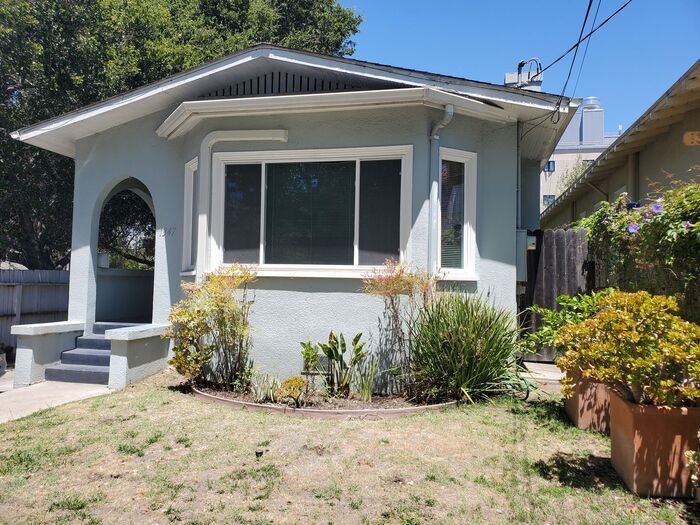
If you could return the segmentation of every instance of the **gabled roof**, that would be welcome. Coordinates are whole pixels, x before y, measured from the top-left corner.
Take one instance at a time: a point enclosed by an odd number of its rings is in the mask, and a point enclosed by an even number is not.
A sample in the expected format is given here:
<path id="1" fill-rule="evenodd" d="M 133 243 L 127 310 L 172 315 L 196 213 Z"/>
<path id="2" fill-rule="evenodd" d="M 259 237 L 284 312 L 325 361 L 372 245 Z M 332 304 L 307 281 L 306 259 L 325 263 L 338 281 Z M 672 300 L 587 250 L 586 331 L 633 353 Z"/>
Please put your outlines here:
<path id="1" fill-rule="evenodd" d="M 561 207 L 575 199 L 582 194 L 591 190 L 591 185 L 607 177 L 626 163 L 629 154 L 640 150 L 646 145 L 669 131 L 671 125 L 683 120 L 688 112 L 700 108 L 700 60 L 698 60 L 649 108 L 594 161 L 556 200 L 541 213 L 541 219 L 557 212 Z"/>
<path id="2" fill-rule="evenodd" d="M 269 74 L 313 75 L 323 81 L 350 87 L 358 91 L 376 91 L 403 88 L 427 88 L 463 97 L 465 101 L 493 108 L 492 113 L 502 113 L 506 120 L 532 122 L 554 111 L 560 111 L 563 118 L 541 121 L 521 146 L 521 153 L 526 158 L 541 158 L 543 151 L 553 147 L 573 114 L 568 108 L 578 105 L 565 97 L 562 104 L 558 95 L 530 91 L 456 77 L 344 58 L 288 49 L 267 44 L 261 44 L 122 94 L 11 133 L 13 138 L 71 157 L 75 156 L 75 144 L 77 140 L 152 113 L 175 107 L 184 102 L 196 101 L 220 91 L 225 94 L 225 87 Z"/>

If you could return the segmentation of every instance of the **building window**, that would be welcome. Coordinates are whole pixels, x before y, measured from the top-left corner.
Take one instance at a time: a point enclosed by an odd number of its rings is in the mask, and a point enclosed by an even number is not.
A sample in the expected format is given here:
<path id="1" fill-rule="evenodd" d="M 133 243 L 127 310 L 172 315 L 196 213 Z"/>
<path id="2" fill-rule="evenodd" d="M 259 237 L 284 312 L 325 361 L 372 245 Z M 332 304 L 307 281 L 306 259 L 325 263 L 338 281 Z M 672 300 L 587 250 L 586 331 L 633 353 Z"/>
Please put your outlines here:
<path id="1" fill-rule="evenodd" d="M 198 161 L 196 157 L 185 165 L 184 190 L 184 207 L 182 267 L 182 271 L 189 271 L 194 269 L 196 265 L 196 261 L 198 237 L 198 198 L 199 194 L 198 187 L 199 182 L 198 177 Z"/>
<path id="2" fill-rule="evenodd" d="M 542 204 L 546 207 L 547 207 L 554 203 L 555 199 L 556 199 L 556 195 L 550 194 L 544 194 L 542 198 Z"/>
<path id="3" fill-rule="evenodd" d="M 547 173 L 552 173 L 556 170 L 556 165 L 554 160 L 550 160 L 548 161 L 547 161 L 544 168 L 544 172 Z"/>
<path id="4" fill-rule="evenodd" d="M 362 148 L 369 158 L 355 154 L 353 149 L 339 150 L 332 156 L 328 150 L 298 152 L 216 153 L 221 162 L 220 175 L 215 174 L 215 190 L 221 188 L 220 207 L 220 230 L 212 233 L 221 239 L 220 261 L 224 263 L 260 264 L 264 267 L 352 267 L 381 265 L 388 258 L 401 259 L 405 251 L 410 227 L 410 180 L 406 168 L 410 163 L 411 147 L 388 147 L 384 148 Z M 256 162 L 230 162 L 257 157 L 262 159 Z M 314 160 L 315 155 L 324 160 Z"/>
<path id="5" fill-rule="evenodd" d="M 473 275 L 474 271 L 475 237 L 476 170 L 476 154 L 447 148 L 441 148 L 440 198 L 439 230 L 440 234 L 439 251 L 439 268 L 448 278 L 452 275 L 459 276 L 460 274 Z"/>

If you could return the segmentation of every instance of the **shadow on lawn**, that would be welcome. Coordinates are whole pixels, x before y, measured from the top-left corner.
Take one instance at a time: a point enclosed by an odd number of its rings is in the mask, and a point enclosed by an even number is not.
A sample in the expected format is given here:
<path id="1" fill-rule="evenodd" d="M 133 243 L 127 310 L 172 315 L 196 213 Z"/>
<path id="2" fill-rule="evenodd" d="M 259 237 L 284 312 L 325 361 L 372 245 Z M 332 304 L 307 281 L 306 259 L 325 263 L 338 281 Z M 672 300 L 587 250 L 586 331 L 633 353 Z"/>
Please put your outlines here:
<path id="1" fill-rule="evenodd" d="M 573 488 L 592 489 L 597 490 L 605 488 L 615 489 L 625 487 L 613 468 L 609 457 L 603 457 L 590 454 L 586 456 L 557 452 L 546 461 L 541 460 L 534 463 L 534 467 L 543 478 L 550 480 L 557 480 L 562 484 Z"/>

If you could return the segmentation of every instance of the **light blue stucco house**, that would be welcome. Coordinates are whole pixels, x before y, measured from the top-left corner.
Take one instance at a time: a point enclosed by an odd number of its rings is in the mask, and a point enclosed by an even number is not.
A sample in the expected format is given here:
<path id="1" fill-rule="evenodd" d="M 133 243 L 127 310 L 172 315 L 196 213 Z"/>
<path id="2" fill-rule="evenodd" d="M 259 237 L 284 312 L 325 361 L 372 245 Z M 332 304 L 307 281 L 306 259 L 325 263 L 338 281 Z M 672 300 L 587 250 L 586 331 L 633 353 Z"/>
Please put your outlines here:
<path id="1" fill-rule="evenodd" d="M 299 340 L 323 340 L 331 329 L 349 334 L 361 331 L 371 337 L 381 312 L 382 302 L 359 292 L 362 277 L 389 257 L 398 258 L 472 291 L 487 294 L 499 305 L 516 311 L 517 280 L 523 280 L 524 245 L 521 232 L 539 226 L 539 174 L 576 109 L 577 102 L 555 95 L 378 64 L 260 45 L 118 96 L 15 132 L 13 138 L 76 159 L 68 322 L 15 326 L 18 341 L 16 382 L 19 387 L 49 378 L 107 382 L 117 389 L 166 365 L 168 344 L 160 339 L 171 305 L 180 298 L 180 281 L 199 278 L 222 265 L 237 262 L 256 265 L 258 273 L 252 314 L 255 366 L 285 376 L 300 372 Z M 125 188 L 137 192 L 151 207 L 157 224 L 154 272 L 106 272 L 98 268 L 97 237 L 100 215 L 106 199 Z M 131 311 L 144 314 L 141 325 L 121 326 Z"/>

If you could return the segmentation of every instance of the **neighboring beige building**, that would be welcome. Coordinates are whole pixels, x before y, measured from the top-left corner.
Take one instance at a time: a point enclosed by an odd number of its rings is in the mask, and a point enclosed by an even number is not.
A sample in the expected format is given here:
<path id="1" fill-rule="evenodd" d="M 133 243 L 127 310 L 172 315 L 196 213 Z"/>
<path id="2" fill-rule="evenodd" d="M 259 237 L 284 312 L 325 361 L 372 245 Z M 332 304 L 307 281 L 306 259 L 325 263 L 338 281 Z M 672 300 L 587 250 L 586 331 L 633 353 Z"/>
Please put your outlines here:
<path id="1" fill-rule="evenodd" d="M 604 129 L 605 123 L 604 110 L 597 97 L 586 97 L 583 101 L 543 170 L 540 177 L 540 213 L 553 202 L 568 186 L 573 177 L 582 172 L 589 163 L 593 161 L 619 136 L 619 132 L 613 135 L 605 133 Z"/>
<path id="2" fill-rule="evenodd" d="M 591 213 L 602 200 L 613 201 L 625 191 L 633 200 L 642 200 L 649 194 L 669 186 L 673 180 L 684 181 L 698 178 L 700 171 L 700 59 L 641 116 L 638 120 L 612 143 L 554 202 L 541 213 L 541 228 L 551 228 L 568 224 Z"/>

